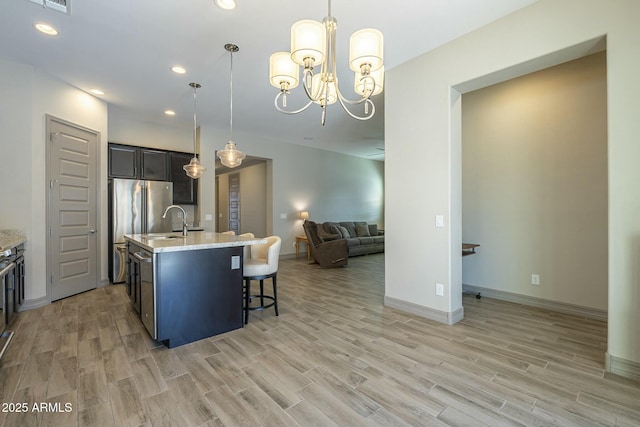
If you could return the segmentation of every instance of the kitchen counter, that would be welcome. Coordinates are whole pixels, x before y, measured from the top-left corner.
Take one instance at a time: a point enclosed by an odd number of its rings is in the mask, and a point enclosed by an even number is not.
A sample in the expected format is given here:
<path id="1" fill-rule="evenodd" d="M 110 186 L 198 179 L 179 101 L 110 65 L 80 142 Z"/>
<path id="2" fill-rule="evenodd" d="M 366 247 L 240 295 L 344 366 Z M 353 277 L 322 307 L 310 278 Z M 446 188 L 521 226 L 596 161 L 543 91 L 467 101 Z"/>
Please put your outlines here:
<path id="1" fill-rule="evenodd" d="M 128 269 L 127 292 L 143 324 L 153 339 L 171 348 L 243 327 L 243 257 L 244 247 L 267 242 L 265 238 L 250 238 L 211 232 L 200 231 L 191 233 L 184 237 L 179 232 L 126 235 L 129 264 Z"/>
<path id="2" fill-rule="evenodd" d="M 211 232 L 198 232 L 190 233 L 184 238 L 180 232 L 173 232 L 171 233 L 159 233 L 143 234 L 125 235 L 125 240 L 133 243 L 153 253 L 199 250 L 243 246 L 266 243 L 266 239 L 262 238 L 250 238 Z"/>
<path id="3" fill-rule="evenodd" d="M 17 230 L 0 230 L 0 251 L 3 251 L 14 248 L 19 245 L 26 242 L 26 235 L 23 231 Z"/>

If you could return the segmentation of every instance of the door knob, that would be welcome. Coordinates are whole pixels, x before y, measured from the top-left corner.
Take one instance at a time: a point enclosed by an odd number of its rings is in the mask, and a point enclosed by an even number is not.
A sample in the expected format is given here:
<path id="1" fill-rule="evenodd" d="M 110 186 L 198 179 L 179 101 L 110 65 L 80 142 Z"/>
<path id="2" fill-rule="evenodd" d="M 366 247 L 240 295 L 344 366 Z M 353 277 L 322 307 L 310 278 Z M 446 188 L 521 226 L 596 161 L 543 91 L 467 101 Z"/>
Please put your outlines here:
<path id="1" fill-rule="evenodd" d="M 96 230 L 94 229 L 90 229 L 89 232 L 91 234 L 95 234 L 96 232 Z"/>

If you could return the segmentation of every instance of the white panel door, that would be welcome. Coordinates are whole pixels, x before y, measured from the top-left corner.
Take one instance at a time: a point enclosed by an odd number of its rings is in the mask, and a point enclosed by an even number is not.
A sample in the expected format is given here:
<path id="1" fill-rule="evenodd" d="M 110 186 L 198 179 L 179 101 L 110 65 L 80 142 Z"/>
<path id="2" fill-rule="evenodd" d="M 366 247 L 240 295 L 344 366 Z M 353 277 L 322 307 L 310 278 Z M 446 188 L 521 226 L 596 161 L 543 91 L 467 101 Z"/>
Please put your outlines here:
<path id="1" fill-rule="evenodd" d="M 49 293 L 53 301 L 96 288 L 97 284 L 97 193 L 97 153 L 98 137 L 97 133 L 51 117 L 47 115 L 47 127 L 49 134 L 49 184 L 48 217 L 49 232 L 48 241 Z"/>

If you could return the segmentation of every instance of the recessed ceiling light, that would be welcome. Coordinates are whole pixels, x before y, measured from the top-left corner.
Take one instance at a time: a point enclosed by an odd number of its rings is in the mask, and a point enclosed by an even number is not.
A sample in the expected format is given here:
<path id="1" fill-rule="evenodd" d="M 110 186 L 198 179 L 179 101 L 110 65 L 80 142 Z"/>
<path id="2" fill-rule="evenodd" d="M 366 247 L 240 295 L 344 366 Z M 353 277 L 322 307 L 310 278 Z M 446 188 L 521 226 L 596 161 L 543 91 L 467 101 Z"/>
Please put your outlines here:
<path id="1" fill-rule="evenodd" d="M 96 95 L 104 95 L 104 92 L 98 89 L 91 89 L 90 92 Z"/>
<path id="2" fill-rule="evenodd" d="M 171 69 L 174 73 L 179 74 L 184 74 L 186 73 L 186 69 L 180 66 L 173 66 Z"/>
<path id="3" fill-rule="evenodd" d="M 54 36 L 59 34 L 58 30 L 52 26 L 47 24 L 42 23 L 38 23 L 33 26 L 39 31 L 45 34 Z"/>
<path id="4" fill-rule="evenodd" d="M 169 116 L 175 116 L 175 111 L 171 110 L 165 110 L 164 113 Z"/>
<path id="5" fill-rule="evenodd" d="M 226 10 L 230 10 L 235 8 L 237 4 L 235 0 L 214 0 L 214 3 L 219 7 Z"/>

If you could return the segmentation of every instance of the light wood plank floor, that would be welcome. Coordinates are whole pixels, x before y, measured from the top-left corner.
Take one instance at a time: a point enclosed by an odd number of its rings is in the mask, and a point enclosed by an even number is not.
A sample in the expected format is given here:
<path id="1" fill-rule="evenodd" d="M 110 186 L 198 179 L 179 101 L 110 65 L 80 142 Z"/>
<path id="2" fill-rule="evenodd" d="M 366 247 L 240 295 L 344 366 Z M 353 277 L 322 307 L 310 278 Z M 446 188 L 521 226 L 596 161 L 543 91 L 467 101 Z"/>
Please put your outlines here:
<path id="1" fill-rule="evenodd" d="M 252 315 L 248 327 L 170 350 L 153 342 L 132 310 L 121 284 L 75 296 L 39 309 L 19 314 L 16 336 L 0 366 L 0 426 L 228 426 L 241 425 L 252 426 L 483 425 L 640 426 L 640 384 L 603 373 L 607 329 L 605 323 L 465 295 L 465 320 L 451 327 L 383 307 L 384 255 L 350 258 L 348 268 L 323 270 L 301 258 L 281 260 L 278 278 L 281 316 L 275 317 L 272 310 Z M 33 404 L 50 404 L 46 411 L 33 411 Z M 27 412 L 16 412 L 15 404 L 27 403 Z"/>

